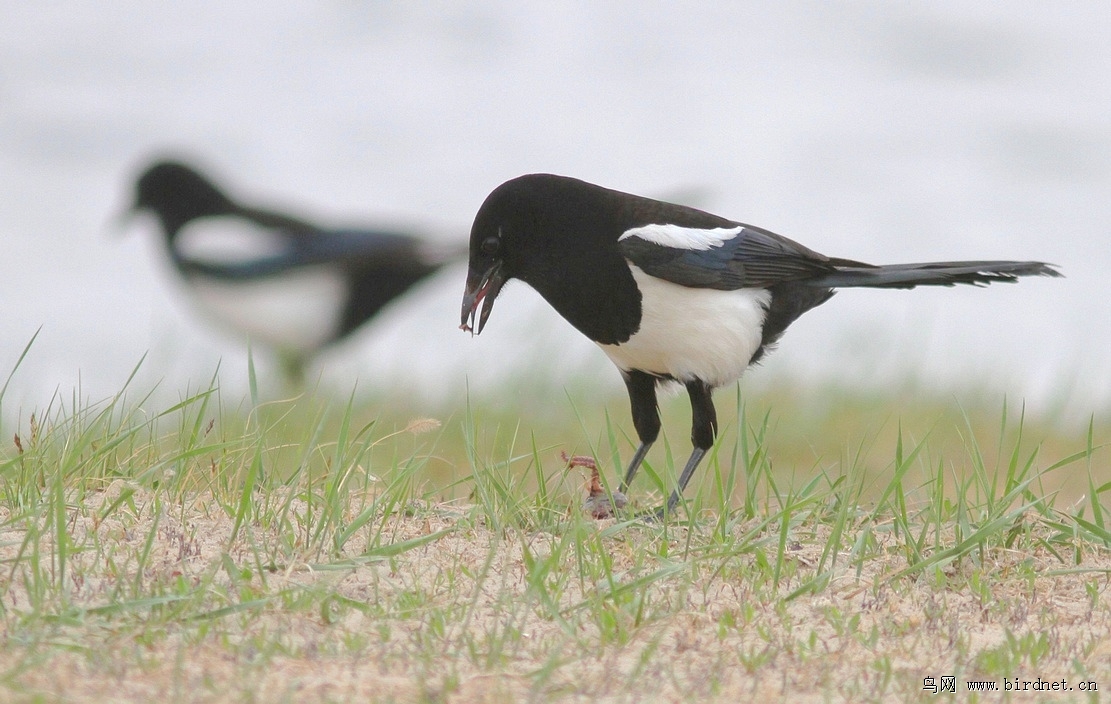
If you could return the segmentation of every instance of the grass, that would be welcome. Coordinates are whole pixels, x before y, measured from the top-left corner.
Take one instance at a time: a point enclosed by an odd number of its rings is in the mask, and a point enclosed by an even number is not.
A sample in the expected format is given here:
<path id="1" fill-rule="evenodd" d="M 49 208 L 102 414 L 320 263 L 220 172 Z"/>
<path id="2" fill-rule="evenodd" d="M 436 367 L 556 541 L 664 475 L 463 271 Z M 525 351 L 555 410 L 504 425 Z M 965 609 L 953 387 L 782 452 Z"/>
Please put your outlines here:
<path id="1" fill-rule="evenodd" d="M 94 403 L 56 397 L 0 430 L 0 699 L 36 701 L 522 701 L 749 699 L 759 696 L 818 701 L 933 700 L 924 678 L 952 676 L 964 700 L 971 681 L 998 686 L 1064 679 L 1073 690 L 1037 695 L 1095 701 L 1111 684 L 1111 518 L 1108 514 L 1107 426 L 1094 420 L 1080 429 L 1025 417 L 1021 405 L 819 394 L 828 415 L 786 390 L 753 398 L 719 393 L 722 436 L 671 523 L 651 526 L 630 518 L 595 522 L 580 511 L 585 477 L 561 467 L 559 450 L 599 457 L 611 484 L 633 448 L 624 400 L 587 408 L 569 394 L 557 419 L 474 405 L 435 420 L 359 397 L 261 401 L 253 369 L 250 399 L 222 399 L 217 379 L 160 409 L 128 386 L 115 397 Z M 654 450 L 630 497 L 641 509 L 658 505 L 689 451 L 684 432 Z M 685 403 L 665 403 L 665 429 L 686 429 Z"/>

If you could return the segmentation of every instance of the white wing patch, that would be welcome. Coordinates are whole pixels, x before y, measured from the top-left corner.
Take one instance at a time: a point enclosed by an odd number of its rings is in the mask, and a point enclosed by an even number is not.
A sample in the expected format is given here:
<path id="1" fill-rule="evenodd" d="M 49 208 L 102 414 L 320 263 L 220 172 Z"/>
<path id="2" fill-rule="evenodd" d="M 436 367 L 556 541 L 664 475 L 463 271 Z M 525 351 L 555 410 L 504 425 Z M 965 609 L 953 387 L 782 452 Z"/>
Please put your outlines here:
<path id="1" fill-rule="evenodd" d="M 699 250 L 703 251 L 722 246 L 725 242 L 739 234 L 744 227 L 704 229 L 684 227 L 672 224 L 652 224 L 627 230 L 619 237 L 619 241 L 634 237 L 662 246 L 688 250 Z"/>
<path id="2" fill-rule="evenodd" d="M 231 264 L 246 264 L 258 259 L 279 256 L 288 250 L 288 242 L 278 234 L 269 229 L 237 217 L 223 216 L 211 216 L 196 219 L 182 228 L 174 244 L 178 254 L 188 260 L 212 265 Z"/>

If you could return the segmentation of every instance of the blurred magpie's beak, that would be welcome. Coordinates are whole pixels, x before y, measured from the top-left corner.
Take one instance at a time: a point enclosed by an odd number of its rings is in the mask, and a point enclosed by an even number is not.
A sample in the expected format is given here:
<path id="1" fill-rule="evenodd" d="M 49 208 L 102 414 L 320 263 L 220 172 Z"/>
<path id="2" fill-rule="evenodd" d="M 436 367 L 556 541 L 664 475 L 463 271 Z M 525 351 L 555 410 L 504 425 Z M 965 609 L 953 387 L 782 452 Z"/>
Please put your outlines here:
<path id="1" fill-rule="evenodd" d="M 130 230 L 137 220 L 142 220 L 141 216 L 146 212 L 143 208 L 139 207 L 137 203 L 129 202 L 125 207 L 116 212 L 111 214 L 107 223 L 109 230 L 113 235 L 121 237 L 128 234 Z"/>
<path id="2" fill-rule="evenodd" d="M 462 303 L 460 330 L 471 332 L 475 335 L 480 334 L 485 325 L 493 306 L 494 301 L 506 281 L 501 260 L 498 261 L 484 271 L 476 270 L 473 264 L 468 273 L 466 287 Z M 477 314 L 477 328 L 474 326 Z M 481 304 L 481 313 L 478 312 Z"/>

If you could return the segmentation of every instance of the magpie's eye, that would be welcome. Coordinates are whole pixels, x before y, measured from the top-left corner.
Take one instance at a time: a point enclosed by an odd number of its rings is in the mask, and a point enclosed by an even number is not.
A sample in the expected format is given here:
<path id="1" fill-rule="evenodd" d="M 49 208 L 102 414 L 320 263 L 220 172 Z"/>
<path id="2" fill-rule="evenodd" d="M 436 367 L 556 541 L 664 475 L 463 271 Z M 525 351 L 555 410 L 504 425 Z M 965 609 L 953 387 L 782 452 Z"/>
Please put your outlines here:
<path id="1" fill-rule="evenodd" d="M 482 253 L 488 255 L 494 255 L 499 251 L 501 242 L 499 237 L 492 236 L 483 240 L 480 247 Z"/>

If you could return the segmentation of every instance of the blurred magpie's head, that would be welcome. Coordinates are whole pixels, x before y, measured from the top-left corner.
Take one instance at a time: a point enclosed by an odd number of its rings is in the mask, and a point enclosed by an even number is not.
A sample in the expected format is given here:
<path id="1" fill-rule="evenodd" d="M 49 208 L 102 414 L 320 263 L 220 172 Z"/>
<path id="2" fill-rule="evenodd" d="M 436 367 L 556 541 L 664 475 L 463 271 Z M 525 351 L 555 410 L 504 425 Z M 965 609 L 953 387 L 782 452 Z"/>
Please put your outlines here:
<path id="1" fill-rule="evenodd" d="M 196 218 L 233 212 L 236 207 L 232 201 L 207 179 L 191 167 L 177 161 L 159 161 L 147 168 L 136 181 L 134 201 L 131 208 L 132 212 L 150 211 L 159 218 L 168 237 L 172 239 L 183 225 Z"/>

